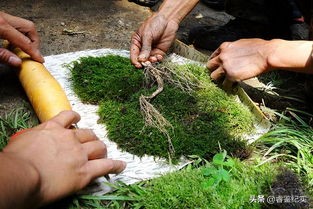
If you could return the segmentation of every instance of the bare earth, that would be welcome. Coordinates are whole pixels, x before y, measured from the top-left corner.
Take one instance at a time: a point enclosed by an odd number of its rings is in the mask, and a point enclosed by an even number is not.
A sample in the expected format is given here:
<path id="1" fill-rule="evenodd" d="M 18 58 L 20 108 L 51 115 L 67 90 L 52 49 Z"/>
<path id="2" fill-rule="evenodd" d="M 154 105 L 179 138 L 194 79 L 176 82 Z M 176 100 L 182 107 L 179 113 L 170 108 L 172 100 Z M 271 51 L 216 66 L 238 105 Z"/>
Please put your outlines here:
<path id="1" fill-rule="evenodd" d="M 25 0 L 2 0 L 0 3 L 1 10 L 16 16 L 31 20 L 35 23 L 41 39 L 41 51 L 44 56 L 88 49 L 106 48 L 129 49 L 130 36 L 147 17 L 149 17 L 152 11 L 148 8 L 136 5 L 125 0 L 92 0 L 88 1 L 76 0 L 69 0 L 65 1 L 57 0 L 37 0 L 32 2 Z M 0 116 L 26 103 L 27 100 L 12 70 L 5 70 L 0 66 Z M 213 25 L 224 24 L 229 20 L 229 16 L 222 12 L 216 12 L 200 3 L 187 18 L 182 23 L 177 37 L 181 40 L 186 40 L 190 28 L 199 25 Z"/>

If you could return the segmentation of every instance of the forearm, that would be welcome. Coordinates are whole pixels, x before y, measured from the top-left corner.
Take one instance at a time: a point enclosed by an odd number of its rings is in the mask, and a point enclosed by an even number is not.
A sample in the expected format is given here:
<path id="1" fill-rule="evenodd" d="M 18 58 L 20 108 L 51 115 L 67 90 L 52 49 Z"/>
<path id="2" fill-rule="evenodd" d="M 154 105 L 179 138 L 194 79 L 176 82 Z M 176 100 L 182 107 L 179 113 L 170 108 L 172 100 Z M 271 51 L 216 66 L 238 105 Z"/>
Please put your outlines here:
<path id="1" fill-rule="evenodd" d="M 190 11 L 194 8 L 199 1 L 200 0 L 165 0 L 160 7 L 157 13 L 158 14 L 162 15 L 168 19 L 169 20 L 173 20 L 177 22 L 178 24 L 183 20 L 185 16 L 187 16 Z"/>
<path id="2" fill-rule="evenodd" d="M 293 71 L 302 73 L 306 73 L 313 74 L 313 56 L 312 52 L 313 46 L 313 41 L 289 41 L 278 39 L 269 41 L 270 49 L 268 53 L 268 63 L 271 69 L 280 69 Z"/>
<path id="3" fill-rule="evenodd" d="M 0 209 L 11 209 L 32 208 L 36 207 L 34 204 L 39 202 L 39 196 L 38 196 L 40 185 L 39 176 L 36 170 L 29 163 L 19 159 L 9 154 L 0 152 L 0 200 Z"/>

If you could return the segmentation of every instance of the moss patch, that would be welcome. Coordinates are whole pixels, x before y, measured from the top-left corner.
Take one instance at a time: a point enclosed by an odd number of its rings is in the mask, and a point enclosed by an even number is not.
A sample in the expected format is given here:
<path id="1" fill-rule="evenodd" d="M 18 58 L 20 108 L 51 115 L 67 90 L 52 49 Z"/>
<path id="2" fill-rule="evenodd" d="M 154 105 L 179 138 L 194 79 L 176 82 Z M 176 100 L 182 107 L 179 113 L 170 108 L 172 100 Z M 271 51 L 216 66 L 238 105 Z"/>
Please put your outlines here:
<path id="1" fill-rule="evenodd" d="M 210 81 L 205 68 L 195 65 L 185 65 L 184 67 L 176 66 L 178 72 L 187 68 L 202 83 L 201 87 L 191 93 L 185 92 L 169 83 L 165 83 L 164 91 L 151 102 L 161 114 L 172 124 L 173 128 L 169 132 L 175 151 L 171 159 L 177 159 L 183 155 L 198 155 L 202 157 L 209 158 L 220 150 L 220 147 L 228 151 L 231 155 L 244 154 L 248 148 L 245 142 L 241 141 L 241 136 L 253 130 L 253 116 L 249 110 L 216 86 Z M 135 69 L 130 63 L 129 59 L 113 55 L 103 57 L 85 57 L 73 63 L 71 70 L 74 90 L 84 102 L 100 104 L 99 112 L 101 120 L 107 126 L 109 138 L 114 141 L 124 150 L 140 156 L 147 154 L 159 157 L 168 157 L 168 139 L 155 128 L 146 126 L 140 111 L 139 95 L 148 95 L 156 89 L 154 85 L 147 87 L 144 82 L 145 78 L 142 70 Z"/>
<path id="2" fill-rule="evenodd" d="M 236 160 L 233 168 L 230 172 L 230 180 L 211 187 L 203 187 L 208 180 L 208 178 L 204 175 L 206 167 L 202 167 L 198 169 L 184 169 L 180 171 L 167 174 L 159 178 L 153 179 L 146 184 L 144 191 L 140 193 L 138 200 L 135 206 L 139 205 L 142 208 L 152 209 L 163 208 L 206 208 L 210 209 L 233 208 L 258 209 L 262 208 L 262 205 L 256 202 L 251 202 L 251 197 L 256 197 L 259 195 L 266 195 L 264 188 L 269 188 L 274 179 L 277 172 L 277 167 L 269 164 L 256 168 L 248 164 L 240 162 Z"/>
<path id="3" fill-rule="evenodd" d="M 97 104 L 102 100 L 110 100 L 119 101 L 123 102 L 128 100 L 131 95 L 136 92 L 140 89 L 143 83 L 144 78 L 141 71 L 134 69 L 127 58 L 125 58 L 118 56 L 108 56 L 100 58 L 88 57 L 83 57 L 77 62 L 73 63 L 74 67 L 72 69 L 73 86 L 75 91 L 79 96 L 82 101 L 88 103 Z"/>

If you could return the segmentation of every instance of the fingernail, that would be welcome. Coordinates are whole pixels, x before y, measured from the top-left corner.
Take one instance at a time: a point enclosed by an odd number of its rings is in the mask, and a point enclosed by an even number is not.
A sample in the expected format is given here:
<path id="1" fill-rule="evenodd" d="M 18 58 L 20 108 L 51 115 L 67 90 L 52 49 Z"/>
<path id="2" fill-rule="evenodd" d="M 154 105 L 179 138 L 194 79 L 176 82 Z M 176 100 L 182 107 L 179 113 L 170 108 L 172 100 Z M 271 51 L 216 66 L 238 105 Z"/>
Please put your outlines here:
<path id="1" fill-rule="evenodd" d="M 45 61 L 44 58 L 39 49 L 38 48 L 36 53 L 41 57 L 43 63 Z"/>
<path id="2" fill-rule="evenodd" d="M 9 57 L 8 63 L 11 65 L 16 66 L 22 65 L 20 64 L 22 63 L 21 59 L 18 58 L 14 56 L 13 56 Z"/>
<path id="3" fill-rule="evenodd" d="M 160 62 L 163 58 L 163 56 L 161 55 L 157 55 L 157 58 Z"/>
<path id="4" fill-rule="evenodd" d="M 138 60 L 138 61 L 142 61 L 140 62 L 145 61 L 146 61 L 147 57 L 144 55 L 139 55 Z"/>

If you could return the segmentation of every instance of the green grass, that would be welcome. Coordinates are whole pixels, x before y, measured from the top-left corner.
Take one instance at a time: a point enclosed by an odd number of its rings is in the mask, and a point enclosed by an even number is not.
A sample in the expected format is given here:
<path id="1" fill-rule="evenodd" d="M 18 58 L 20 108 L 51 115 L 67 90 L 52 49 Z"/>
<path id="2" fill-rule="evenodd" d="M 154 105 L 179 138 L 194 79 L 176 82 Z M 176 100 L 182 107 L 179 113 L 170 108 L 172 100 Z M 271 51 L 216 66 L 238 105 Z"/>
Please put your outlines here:
<path id="1" fill-rule="evenodd" d="M 88 57 L 82 58 L 71 65 L 72 78 L 74 90 L 83 102 L 96 104 L 100 105 L 99 113 L 101 122 L 106 124 L 109 138 L 117 143 L 122 149 L 139 156 L 147 154 L 167 158 L 171 154 L 171 158 L 176 161 L 180 156 L 195 154 L 208 159 L 212 157 L 221 148 L 225 149 L 233 156 L 247 157 L 250 151 L 246 143 L 240 139 L 242 135 L 253 130 L 253 116 L 246 107 L 239 103 L 233 98 L 217 87 L 210 81 L 205 68 L 196 65 L 176 66 L 177 75 L 172 76 L 179 81 L 181 75 L 186 76 L 191 80 L 200 81 L 202 85 L 192 92 L 185 92 L 169 82 L 165 83 L 164 91 L 151 101 L 158 111 L 172 124 L 173 128 L 168 130 L 172 142 L 175 150 L 174 154 L 169 152 L 168 138 L 154 127 L 146 126 L 140 109 L 139 100 L 140 95 L 148 95 L 155 90 L 156 86 L 144 84 L 145 79 L 142 70 L 135 69 L 130 63 L 129 59 L 113 55 L 103 57 Z M 186 68 L 193 74 L 183 73 Z"/>
<path id="2" fill-rule="evenodd" d="M 305 182 L 308 187 L 310 193 L 313 194 L 313 133 L 313 129 L 308 126 L 289 124 L 291 123 L 277 124 L 272 130 L 261 137 L 257 142 L 260 147 L 267 151 L 263 154 L 266 160 L 262 162 L 275 161 L 279 160 L 284 162 L 286 166 L 292 169 L 299 174 L 303 178 Z"/>
<path id="3" fill-rule="evenodd" d="M 259 167 L 255 167 L 256 163 L 242 162 L 238 160 L 228 158 L 227 162 L 231 161 L 234 163 L 229 168 L 224 167 L 230 176 L 229 180 L 220 182 L 221 183 L 209 186 L 206 184 L 209 180 L 208 171 L 213 166 L 217 166 L 213 162 L 207 163 L 203 166 L 189 166 L 179 171 L 167 174 L 161 177 L 153 179 L 149 181 L 133 185 L 120 185 L 115 193 L 98 197 L 86 195 L 79 198 L 83 204 L 89 201 L 101 200 L 104 208 L 134 208 L 157 209 L 163 208 L 172 209 L 176 208 L 227 209 L 256 209 L 261 208 L 260 204 L 250 202 L 252 196 L 263 195 L 267 195 L 267 191 L 274 180 L 277 173 L 277 165 L 266 164 Z"/>
<path id="4" fill-rule="evenodd" d="M 5 116 L 0 118 L 0 150 L 2 150 L 7 144 L 10 136 L 16 132 L 23 129 L 29 128 L 33 126 L 39 122 L 37 121 L 31 117 L 31 112 L 25 108 L 19 108 L 15 110 L 12 111 L 4 115 Z"/>

